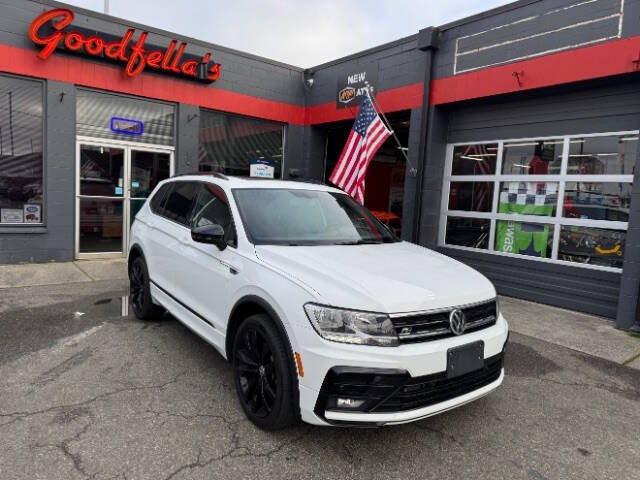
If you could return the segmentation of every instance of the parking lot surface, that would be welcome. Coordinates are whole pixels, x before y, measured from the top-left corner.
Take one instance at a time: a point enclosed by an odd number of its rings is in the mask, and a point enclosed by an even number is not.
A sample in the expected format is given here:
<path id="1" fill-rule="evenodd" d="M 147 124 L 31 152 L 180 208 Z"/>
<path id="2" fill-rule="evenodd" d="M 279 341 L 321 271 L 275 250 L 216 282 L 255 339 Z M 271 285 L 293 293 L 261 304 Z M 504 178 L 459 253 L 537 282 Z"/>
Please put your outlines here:
<path id="1" fill-rule="evenodd" d="M 444 414 L 410 424 L 376 429 L 323 428 L 302 424 L 281 432 L 262 432 L 246 420 L 235 397 L 231 368 L 217 352 L 167 314 L 151 322 L 138 321 L 127 311 L 124 284 L 118 281 L 101 281 L 85 284 L 7 289 L 0 291 L 0 479 L 204 479 L 411 478 L 536 479 L 640 479 L 640 372 L 523 335 L 512 334 L 507 354 L 505 383 L 498 391 L 480 400 Z"/>

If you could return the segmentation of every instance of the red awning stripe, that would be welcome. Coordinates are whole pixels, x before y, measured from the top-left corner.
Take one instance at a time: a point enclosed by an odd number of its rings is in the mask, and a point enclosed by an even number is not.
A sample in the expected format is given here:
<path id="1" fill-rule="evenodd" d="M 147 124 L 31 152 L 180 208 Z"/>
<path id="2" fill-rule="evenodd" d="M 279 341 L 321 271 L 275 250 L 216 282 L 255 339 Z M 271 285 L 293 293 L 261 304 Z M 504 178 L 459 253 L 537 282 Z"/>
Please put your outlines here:
<path id="1" fill-rule="evenodd" d="M 355 117 L 356 109 L 337 109 L 334 102 L 308 107 L 259 98 L 171 77 L 165 77 L 151 73 L 143 73 L 133 78 L 127 77 L 123 70 L 119 67 L 64 55 L 55 55 L 46 60 L 38 59 L 36 50 L 27 49 L 0 44 L 0 71 L 10 73 L 65 82 L 87 87 L 173 102 L 179 102 L 216 110 L 281 122 L 302 125 L 343 120 Z M 422 102 L 423 87 L 421 83 L 379 92 L 378 100 L 382 108 L 388 112 L 419 107 Z"/>

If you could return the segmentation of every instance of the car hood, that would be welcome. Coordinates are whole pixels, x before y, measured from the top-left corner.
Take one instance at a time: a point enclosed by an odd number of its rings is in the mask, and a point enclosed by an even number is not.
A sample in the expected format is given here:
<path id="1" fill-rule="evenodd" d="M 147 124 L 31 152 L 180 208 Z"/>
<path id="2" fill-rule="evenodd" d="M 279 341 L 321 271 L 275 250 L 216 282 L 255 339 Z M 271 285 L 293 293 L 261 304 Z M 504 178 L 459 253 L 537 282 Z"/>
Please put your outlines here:
<path id="1" fill-rule="evenodd" d="M 489 280 L 473 269 L 455 260 L 425 248 L 406 242 L 384 244 L 360 245 L 298 246 L 257 245 L 256 250 L 257 257 L 267 265 L 311 289 L 315 292 L 318 302 L 340 307 L 389 313 L 407 312 L 440 308 L 477 302 L 496 297 L 495 289 Z"/>

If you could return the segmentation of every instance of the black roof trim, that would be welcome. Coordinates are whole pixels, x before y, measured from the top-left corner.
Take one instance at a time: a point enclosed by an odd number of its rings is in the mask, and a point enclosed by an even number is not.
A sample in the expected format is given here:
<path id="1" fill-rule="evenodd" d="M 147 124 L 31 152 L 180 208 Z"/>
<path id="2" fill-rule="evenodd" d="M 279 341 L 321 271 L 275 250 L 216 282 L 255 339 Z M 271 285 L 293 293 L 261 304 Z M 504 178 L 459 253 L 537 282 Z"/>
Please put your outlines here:
<path id="1" fill-rule="evenodd" d="M 457 27 L 493 16 L 527 6 L 532 4 L 541 2 L 543 0 L 516 0 L 516 1 L 503 5 L 457 20 L 450 22 L 438 27 L 440 31 L 443 31 Z"/>
<path id="2" fill-rule="evenodd" d="M 362 57 L 362 56 L 371 54 L 397 46 L 415 41 L 418 39 L 419 34 L 417 33 L 399 39 L 363 50 L 319 65 L 305 69 L 305 72 L 314 71 L 332 66 Z"/>

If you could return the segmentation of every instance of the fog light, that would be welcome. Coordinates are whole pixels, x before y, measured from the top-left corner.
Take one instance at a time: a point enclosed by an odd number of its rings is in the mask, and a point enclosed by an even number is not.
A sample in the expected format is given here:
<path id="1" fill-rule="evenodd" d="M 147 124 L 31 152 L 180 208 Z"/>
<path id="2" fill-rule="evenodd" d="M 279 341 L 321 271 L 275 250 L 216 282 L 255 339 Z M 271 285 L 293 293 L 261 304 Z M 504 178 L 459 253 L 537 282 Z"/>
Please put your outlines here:
<path id="1" fill-rule="evenodd" d="M 337 398 L 336 402 L 337 408 L 352 409 L 358 409 L 364 404 L 365 400 L 363 399 L 340 398 Z"/>

